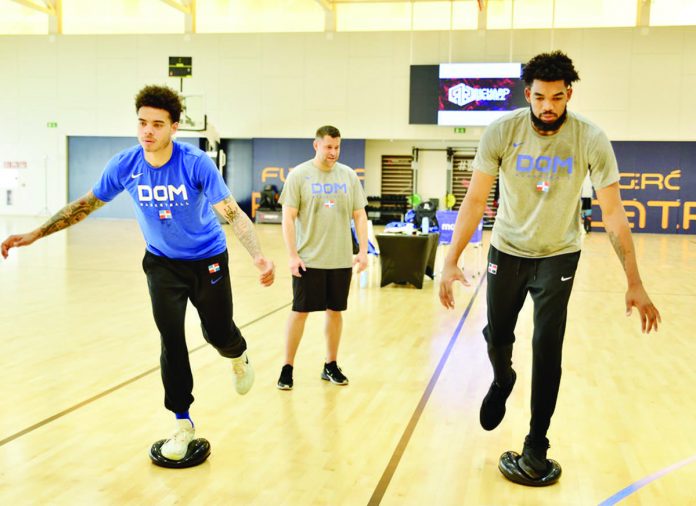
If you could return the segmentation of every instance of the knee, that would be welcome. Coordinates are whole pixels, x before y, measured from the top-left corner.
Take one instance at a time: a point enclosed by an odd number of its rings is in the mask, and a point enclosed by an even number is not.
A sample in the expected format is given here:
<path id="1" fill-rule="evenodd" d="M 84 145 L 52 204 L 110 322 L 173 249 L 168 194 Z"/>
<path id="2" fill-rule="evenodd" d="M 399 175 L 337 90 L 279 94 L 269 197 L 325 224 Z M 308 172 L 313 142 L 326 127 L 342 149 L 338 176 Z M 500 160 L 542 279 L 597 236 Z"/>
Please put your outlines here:
<path id="1" fill-rule="evenodd" d="M 291 311 L 290 316 L 290 320 L 293 322 L 305 322 L 309 314 L 308 312 L 303 312 Z"/>

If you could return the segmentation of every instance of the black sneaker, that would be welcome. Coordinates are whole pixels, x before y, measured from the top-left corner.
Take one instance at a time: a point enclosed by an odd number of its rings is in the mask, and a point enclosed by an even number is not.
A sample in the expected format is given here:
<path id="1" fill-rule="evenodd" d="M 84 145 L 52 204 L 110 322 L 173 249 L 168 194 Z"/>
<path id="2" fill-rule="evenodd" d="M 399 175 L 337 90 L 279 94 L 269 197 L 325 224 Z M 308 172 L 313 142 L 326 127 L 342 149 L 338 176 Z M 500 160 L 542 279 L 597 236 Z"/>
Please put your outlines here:
<path id="1" fill-rule="evenodd" d="M 277 383 L 277 388 L 283 390 L 292 390 L 293 386 L 293 366 L 288 364 L 283 366 L 279 379 Z"/>
<path id="2" fill-rule="evenodd" d="M 349 381 L 347 377 L 343 374 L 341 370 L 337 365 L 336 361 L 333 361 L 325 364 L 321 375 L 321 379 L 332 382 L 333 384 L 340 385 L 348 385 Z"/>
<path id="3" fill-rule="evenodd" d="M 549 464 L 547 458 L 547 451 L 549 447 L 549 442 L 547 438 L 537 439 L 533 439 L 528 435 L 525 440 L 522 454 L 518 461 L 518 465 L 523 472 L 531 478 L 537 480 L 546 476 L 549 471 Z"/>
<path id="4" fill-rule="evenodd" d="M 494 380 L 489 390 L 482 403 L 480 411 L 480 421 L 481 425 L 484 429 L 489 431 L 495 429 L 500 423 L 504 417 L 506 410 L 505 403 L 512 390 L 516 380 L 516 373 L 512 369 L 510 384 L 504 387 L 499 386 Z"/>

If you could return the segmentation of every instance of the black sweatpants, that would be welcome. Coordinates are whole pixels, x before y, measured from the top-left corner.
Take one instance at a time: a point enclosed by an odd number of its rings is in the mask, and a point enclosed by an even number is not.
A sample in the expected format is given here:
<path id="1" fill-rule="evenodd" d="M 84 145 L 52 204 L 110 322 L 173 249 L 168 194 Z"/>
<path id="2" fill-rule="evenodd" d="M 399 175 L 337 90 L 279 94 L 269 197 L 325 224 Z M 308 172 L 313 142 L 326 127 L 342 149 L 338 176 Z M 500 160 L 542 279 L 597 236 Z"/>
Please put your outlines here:
<path id="1" fill-rule="evenodd" d="M 176 413 L 187 411 L 193 401 L 193 380 L 185 337 L 185 315 L 188 299 L 196 308 L 200 318 L 204 338 L 224 357 L 239 357 L 246 349 L 246 342 L 233 320 L 233 306 L 228 264 L 228 256 L 226 252 L 203 260 L 174 260 L 146 252 L 143 262 L 143 269 L 147 278 L 154 319 L 161 336 L 161 374 L 165 392 L 164 403 L 166 408 Z"/>
<path id="2" fill-rule="evenodd" d="M 567 307 L 580 255 L 580 251 L 546 258 L 526 258 L 508 255 L 491 246 L 489 251 L 487 281 L 488 322 L 483 332 L 487 342 L 489 358 L 493 367 L 495 380 L 500 384 L 507 384 L 511 379 L 511 361 L 513 344 L 515 340 L 514 331 L 518 316 L 527 294 L 531 294 L 534 306 L 532 386 L 530 434 L 534 439 L 545 437 L 556 405 L 561 376 L 562 348 L 567 316 Z"/>

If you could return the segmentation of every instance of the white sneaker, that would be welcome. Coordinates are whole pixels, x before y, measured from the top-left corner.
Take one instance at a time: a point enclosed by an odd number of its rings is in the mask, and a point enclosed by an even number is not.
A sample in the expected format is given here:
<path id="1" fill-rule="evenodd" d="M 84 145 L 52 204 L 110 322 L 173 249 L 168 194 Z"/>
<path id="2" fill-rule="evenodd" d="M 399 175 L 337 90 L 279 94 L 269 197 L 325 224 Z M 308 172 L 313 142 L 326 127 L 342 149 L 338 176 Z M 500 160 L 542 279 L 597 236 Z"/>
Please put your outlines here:
<path id="1" fill-rule="evenodd" d="M 234 381 L 236 390 L 238 394 L 243 395 L 247 393 L 251 388 L 254 382 L 255 376 L 253 368 L 250 363 L 246 351 L 239 357 L 231 359 L 234 375 Z"/>
<path id="2" fill-rule="evenodd" d="M 194 439 L 195 431 L 193 424 L 189 419 L 177 419 L 177 429 L 173 436 L 164 443 L 161 448 L 161 454 L 166 458 L 172 460 L 180 460 L 185 457 L 190 442 Z"/>

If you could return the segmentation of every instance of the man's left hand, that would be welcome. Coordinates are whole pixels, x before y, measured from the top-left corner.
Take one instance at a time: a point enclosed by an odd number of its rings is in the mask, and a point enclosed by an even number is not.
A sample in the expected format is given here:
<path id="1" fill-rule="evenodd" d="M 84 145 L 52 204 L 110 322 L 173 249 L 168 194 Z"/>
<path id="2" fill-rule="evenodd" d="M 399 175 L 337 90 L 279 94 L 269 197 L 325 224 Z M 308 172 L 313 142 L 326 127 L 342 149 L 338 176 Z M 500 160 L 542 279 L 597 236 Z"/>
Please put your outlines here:
<path id="1" fill-rule="evenodd" d="M 630 316 L 634 306 L 638 309 L 641 320 L 641 328 L 643 333 L 650 333 L 651 329 L 658 330 L 658 323 L 661 323 L 661 317 L 659 312 L 650 299 L 642 284 L 638 284 L 628 288 L 625 299 L 626 303 L 626 315 Z"/>

